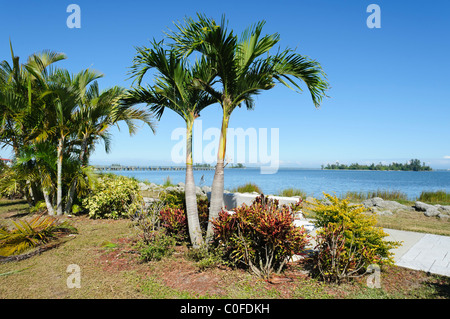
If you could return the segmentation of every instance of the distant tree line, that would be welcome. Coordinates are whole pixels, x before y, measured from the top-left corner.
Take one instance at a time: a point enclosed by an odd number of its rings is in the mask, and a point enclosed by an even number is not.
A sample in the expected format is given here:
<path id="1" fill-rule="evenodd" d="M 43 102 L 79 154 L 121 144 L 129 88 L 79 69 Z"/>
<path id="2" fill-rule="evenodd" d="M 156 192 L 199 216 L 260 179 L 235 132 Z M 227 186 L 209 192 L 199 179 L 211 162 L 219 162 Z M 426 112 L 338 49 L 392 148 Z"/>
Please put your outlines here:
<path id="1" fill-rule="evenodd" d="M 423 161 L 423 163 L 418 159 L 412 159 L 406 163 L 398 163 L 394 162 L 388 165 L 384 165 L 381 163 L 375 164 L 373 163 L 369 165 L 362 165 L 357 163 L 353 163 L 349 165 L 341 164 L 337 162 L 334 164 L 321 165 L 321 169 L 345 170 L 384 170 L 407 171 L 430 171 L 433 169 L 429 166 L 427 166 Z"/>

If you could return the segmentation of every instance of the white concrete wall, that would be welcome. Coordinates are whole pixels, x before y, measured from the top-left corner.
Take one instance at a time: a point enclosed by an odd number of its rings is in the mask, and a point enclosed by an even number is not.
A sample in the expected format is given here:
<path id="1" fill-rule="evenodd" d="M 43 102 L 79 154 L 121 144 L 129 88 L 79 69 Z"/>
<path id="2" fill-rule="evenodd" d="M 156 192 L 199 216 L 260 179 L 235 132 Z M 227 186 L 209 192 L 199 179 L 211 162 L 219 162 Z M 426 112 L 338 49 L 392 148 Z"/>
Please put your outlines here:
<path id="1" fill-rule="evenodd" d="M 247 205 L 251 205 L 255 198 L 259 196 L 259 194 L 243 193 L 223 193 L 223 207 L 228 210 L 231 210 L 245 203 Z M 269 198 L 276 199 L 278 200 L 280 205 L 289 204 L 298 202 L 298 198 L 292 197 L 273 196 L 269 196 Z M 207 194 L 208 200 L 210 200 L 211 194 L 209 191 Z"/>

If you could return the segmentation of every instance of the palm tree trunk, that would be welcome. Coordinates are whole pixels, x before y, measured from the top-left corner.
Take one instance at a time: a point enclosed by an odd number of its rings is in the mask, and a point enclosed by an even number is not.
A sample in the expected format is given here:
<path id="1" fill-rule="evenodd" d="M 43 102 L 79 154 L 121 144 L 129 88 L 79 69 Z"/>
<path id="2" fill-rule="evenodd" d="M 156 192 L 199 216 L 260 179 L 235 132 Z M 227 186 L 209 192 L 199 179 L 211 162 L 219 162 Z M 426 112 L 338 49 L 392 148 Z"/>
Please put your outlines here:
<path id="1" fill-rule="evenodd" d="M 212 185 L 211 197 L 209 215 L 209 219 L 206 237 L 206 242 L 209 243 L 213 240 L 214 230 L 212 221 L 217 218 L 223 206 L 224 177 L 224 162 L 226 150 L 226 137 L 229 119 L 229 116 L 224 115 L 222 123 L 221 136 L 220 134 L 219 147 L 216 166 L 215 173 Z"/>
<path id="2" fill-rule="evenodd" d="M 67 201 L 65 209 L 65 214 L 70 214 L 71 212 L 74 198 L 77 184 L 77 176 L 75 176 L 70 187 L 68 194 Z M 80 164 L 83 165 L 83 163 L 86 151 L 87 145 L 87 138 L 84 138 L 82 142 L 79 158 Z"/>
<path id="3" fill-rule="evenodd" d="M 42 187 L 43 189 L 43 193 L 45 202 L 47 207 L 48 213 L 48 214 L 52 216 L 55 215 L 55 212 L 52 205 L 48 192 L 45 188 L 46 187 Z"/>
<path id="4" fill-rule="evenodd" d="M 62 205 L 62 170 L 63 150 L 63 144 L 64 140 L 62 136 L 59 140 L 58 144 L 57 155 L 57 206 L 56 210 L 58 216 L 63 214 Z"/>
<path id="5" fill-rule="evenodd" d="M 189 234 L 191 242 L 193 248 L 200 248 L 203 244 L 203 240 L 200 225 L 197 206 L 197 201 L 195 189 L 195 184 L 193 172 L 192 140 L 192 131 L 193 121 L 187 121 L 186 124 L 186 169 L 185 192 L 186 210 L 188 225 Z"/>

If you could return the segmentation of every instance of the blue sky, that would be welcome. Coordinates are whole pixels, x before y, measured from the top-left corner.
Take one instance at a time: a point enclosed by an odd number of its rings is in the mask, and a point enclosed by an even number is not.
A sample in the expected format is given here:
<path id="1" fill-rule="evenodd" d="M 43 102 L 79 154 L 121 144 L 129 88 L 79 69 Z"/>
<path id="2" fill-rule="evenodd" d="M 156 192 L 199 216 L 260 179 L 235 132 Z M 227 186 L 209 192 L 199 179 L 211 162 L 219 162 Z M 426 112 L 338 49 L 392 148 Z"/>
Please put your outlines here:
<path id="1" fill-rule="evenodd" d="M 69 58 L 58 64 L 74 72 L 90 67 L 103 72 L 105 77 L 99 81 L 101 89 L 115 85 L 130 86 L 127 74 L 137 46 L 147 45 L 149 40 L 163 38 L 163 32 L 175 27 L 173 22 L 200 12 L 218 20 L 225 14 L 231 28 L 239 33 L 251 24 L 261 20 L 267 21 L 263 32 L 270 34 L 277 32 L 281 35 L 280 48 L 290 47 L 320 62 L 327 75 L 331 88 L 320 108 L 315 109 L 307 92 L 300 95 L 280 85 L 256 97 L 256 110 L 237 109 L 231 116 L 230 128 L 279 128 L 279 156 L 282 166 L 299 167 L 318 167 L 322 164 L 338 162 L 342 163 L 405 162 L 412 158 L 418 158 L 435 168 L 450 168 L 450 101 L 448 94 L 450 87 L 449 37 L 450 25 L 450 1 L 408 1 L 354 0 L 234 1 L 84 1 L 74 0 L 0 1 L 0 60 L 10 60 L 9 41 L 11 37 L 15 52 L 23 61 L 34 52 L 49 49 L 65 53 Z M 171 150 L 177 142 L 170 139 L 172 131 L 185 123 L 169 110 L 159 122 L 155 136 L 146 126 L 131 138 L 125 128 L 113 130 L 113 148 L 108 155 L 99 144 L 91 159 L 92 164 L 171 164 Z M 221 113 L 218 105 L 212 105 L 201 114 L 203 128 L 220 127 Z M 81 29 L 71 29 L 66 26 L 67 6 L 73 2 L 81 7 Z M 381 7 L 381 29 L 368 29 L 366 7 L 373 2 Z M 9 151 L 0 150 L 0 157 L 10 157 Z"/>

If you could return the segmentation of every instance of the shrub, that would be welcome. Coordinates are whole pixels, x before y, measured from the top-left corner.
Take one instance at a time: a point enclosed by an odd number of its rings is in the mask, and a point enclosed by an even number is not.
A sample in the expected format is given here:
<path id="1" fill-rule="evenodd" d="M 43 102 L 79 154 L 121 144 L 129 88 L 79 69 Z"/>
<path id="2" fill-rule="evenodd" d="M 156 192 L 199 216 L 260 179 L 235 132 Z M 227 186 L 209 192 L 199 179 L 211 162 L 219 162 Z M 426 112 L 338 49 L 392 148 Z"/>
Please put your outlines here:
<path id="1" fill-rule="evenodd" d="M 140 233 L 141 239 L 144 243 L 149 243 L 153 238 L 153 232 L 160 228 L 160 212 L 164 207 L 164 203 L 161 201 L 154 201 L 149 203 L 149 205 L 143 209 L 138 211 L 133 215 L 131 217 L 134 224 Z"/>
<path id="2" fill-rule="evenodd" d="M 138 244 L 140 256 L 141 260 L 146 262 L 151 261 L 160 261 L 163 257 L 170 256 L 174 252 L 175 240 L 174 238 L 169 236 L 161 231 L 153 231 L 151 240 L 147 242 L 143 242 L 143 241 Z"/>
<path id="3" fill-rule="evenodd" d="M 345 229 L 342 225 L 338 226 L 333 224 L 329 224 L 320 231 L 316 238 L 317 245 L 316 246 L 317 252 L 313 257 L 313 271 L 320 276 L 323 280 L 339 284 L 344 280 L 355 277 L 359 277 L 365 267 L 365 261 L 374 258 L 373 251 L 364 246 L 359 250 L 352 239 L 347 246 L 348 241 L 344 235 Z"/>
<path id="4" fill-rule="evenodd" d="M 171 191 L 165 193 L 161 195 L 161 199 L 168 207 L 173 208 L 181 209 L 182 211 L 186 212 L 185 196 L 185 192 L 175 191 Z M 203 198 L 197 195 L 197 207 L 201 229 L 203 234 L 207 233 L 206 232 L 209 218 L 209 202 L 207 198 Z"/>
<path id="5" fill-rule="evenodd" d="M 194 261 L 199 269 L 201 271 L 218 266 L 218 265 L 227 263 L 222 259 L 222 253 L 219 248 L 216 248 L 208 246 L 203 246 L 196 249 L 193 248 L 188 250 L 186 254 L 187 259 Z"/>
<path id="6" fill-rule="evenodd" d="M 138 182 L 135 180 L 127 178 L 123 176 L 115 176 L 111 174 L 102 177 L 99 183 L 88 197 L 83 200 L 83 205 L 89 212 L 89 217 L 94 218 L 109 218 L 116 219 L 126 217 L 135 214 L 142 206 L 142 197 L 139 192 Z"/>
<path id="7" fill-rule="evenodd" d="M 341 226 L 344 243 L 345 253 L 348 259 L 353 254 L 362 257 L 364 267 L 376 263 L 381 265 L 386 264 L 393 264 L 393 254 L 390 249 L 398 247 L 401 243 L 392 241 L 386 241 L 382 238 L 389 236 L 380 227 L 376 227 L 376 222 L 375 215 L 370 213 L 361 205 L 351 205 L 347 199 L 340 199 L 335 196 L 324 194 L 329 203 L 321 203 L 316 200 L 312 203 L 311 211 L 315 214 L 315 225 L 319 228 L 318 235 L 325 239 L 330 236 L 326 232 Z"/>
<path id="8" fill-rule="evenodd" d="M 213 221 L 215 229 L 215 244 L 224 248 L 224 258 L 230 261 L 233 265 L 247 267 L 256 274 L 267 279 L 273 272 L 280 272 L 288 259 L 294 255 L 302 252 L 308 241 L 306 232 L 303 227 L 298 228 L 293 225 L 293 214 L 291 208 L 287 206 L 279 207 L 277 201 L 269 200 L 261 194 L 250 206 L 243 205 L 235 209 L 235 213 L 231 214 L 226 211 L 221 211 L 218 218 Z"/>
<path id="9" fill-rule="evenodd" d="M 165 230 L 167 235 L 171 236 L 176 239 L 177 243 L 183 242 L 188 240 L 188 231 L 186 214 L 183 209 L 166 207 L 160 211 L 160 219 L 161 225 Z"/>

